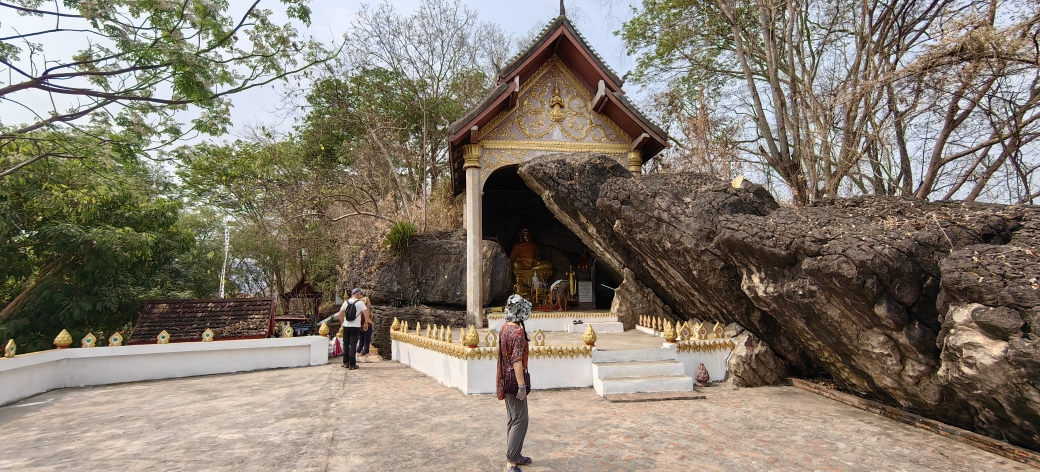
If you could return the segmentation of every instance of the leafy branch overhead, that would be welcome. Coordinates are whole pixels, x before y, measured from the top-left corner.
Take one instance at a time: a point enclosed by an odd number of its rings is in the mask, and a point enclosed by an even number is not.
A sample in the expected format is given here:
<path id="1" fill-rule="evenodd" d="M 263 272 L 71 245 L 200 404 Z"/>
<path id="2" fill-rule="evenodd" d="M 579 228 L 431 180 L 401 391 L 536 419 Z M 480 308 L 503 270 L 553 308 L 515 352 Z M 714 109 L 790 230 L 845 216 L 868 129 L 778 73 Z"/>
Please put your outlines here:
<path id="1" fill-rule="evenodd" d="M 292 24 L 276 25 L 273 10 L 260 8 L 257 0 L 242 11 L 230 12 L 226 2 L 207 0 L 156 1 L 144 0 L 118 0 L 74 1 L 47 3 L 40 0 L 0 0 L 0 11 L 5 18 L 19 18 L 15 34 L 0 38 L 0 65 L 7 69 L 0 87 L 0 105 L 9 110 L 18 110 L 28 121 L 17 125 L 7 118 L 0 122 L 0 147 L 19 143 L 20 152 L 0 160 L 0 178 L 46 158 L 80 158 L 77 141 L 87 139 L 131 153 L 155 149 L 193 133 L 217 135 L 227 132 L 231 95 L 280 80 L 331 59 L 336 53 L 311 39 L 301 38 Z M 310 25 L 310 12 L 305 0 L 282 0 L 287 18 Z M 174 117 L 189 106 L 197 107 L 197 114 L 186 127 Z M 48 52 L 69 43 L 80 45 L 76 53 L 63 57 Z M 40 131 L 58 132 L 40 135 Z"/>

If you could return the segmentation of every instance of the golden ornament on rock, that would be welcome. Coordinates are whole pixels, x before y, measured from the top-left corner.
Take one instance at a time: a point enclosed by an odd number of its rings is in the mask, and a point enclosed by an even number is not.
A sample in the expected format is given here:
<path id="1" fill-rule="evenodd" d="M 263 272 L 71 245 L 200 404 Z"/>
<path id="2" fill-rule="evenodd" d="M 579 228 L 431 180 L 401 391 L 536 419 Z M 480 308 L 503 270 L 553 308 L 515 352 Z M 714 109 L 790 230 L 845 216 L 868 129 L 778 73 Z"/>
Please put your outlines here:
<path id="1" fill-rule="evenodd" d="M 64 328 L 54 340 L 53 343 L 58 349 L 62 349 L 66 348 L 71 345 L 73 341 L 71 336 L 67 330 Z"/>
<path id="2" fill-rule="evenodd" d="M 479 338 L 476 330 L 474 325 L 471 325 L 468 331 L 463 338 L 462 343 L 463 344 L 470 348 L 474 348 L 478 347 L 479 343 Z"/>
<path id="3" fill-rule="evenodd" d="M 663 333 L 665 341 L 668 343 L 674 343 L 676 339 L 677 335 L 676 331 L 671 321 L 666 320 L 664 329 Z"/>
<path id="4" fill-rule="evenodd" d="M 322 323 L 319 329 L 319 335 L 322 336 L 326 337 L 328 336 L 330 332 L 330 328 L 328 327 L 327 323 Z"/>
<path id="5" fill-rule="evenodd" d="M 583 337 L 583 341 L 586 345 L 590 346 L 594 346 L 597 339 L 596 333 L 590 323 L 586 328 Z"/>
<path id="6" fill-rule="evenodd" d="M 392 332 L 393 331 L 399 331 L 401 326 L 401 324 L 397 317 L 394 317 L 391 327 Z"/>
<path id="7" fill-rule="evenodd" d="M 95 347 L 97 339 L 92 333 L 88 333 L 88 335 L 84 337 L 81 341 L 81 348 L 91 348 Z"/>
<path id="8" fill-rule="evenodd" d="M 17 345 L 14 340 L 15 339 L 10 339 L 5 348 L 4 349 L 4 358 L 13 358 L 16 354 L 17 349 Z"/>

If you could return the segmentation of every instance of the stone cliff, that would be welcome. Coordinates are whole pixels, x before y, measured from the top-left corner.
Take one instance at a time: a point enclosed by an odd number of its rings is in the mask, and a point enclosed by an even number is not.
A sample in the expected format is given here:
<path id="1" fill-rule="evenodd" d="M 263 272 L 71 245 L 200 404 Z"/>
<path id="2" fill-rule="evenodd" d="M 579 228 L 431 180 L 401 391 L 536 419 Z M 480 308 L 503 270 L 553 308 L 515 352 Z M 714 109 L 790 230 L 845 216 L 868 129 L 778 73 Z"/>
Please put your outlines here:
<path id="1" fill-rule="evenodd" d="M 736 188 L 728 182 L 696 174 L 659 174 L 635 178 L 607 157 L 591 155 L 544 156 L 521 166 L 518 174 L 545 199 L 546 205 L 606 263 L 619 272 L 634 273 L 635 283 L 647 287 L 681 319 L 715 319 L 738 323 L 769 345 L 779 358 L 774 361 L 756 345 L 754 357 L 785 365 L 798 375 L 823 369 L 850 388 L 951 423 L 1035 449 L 1040 447 L 1040 300 L 1038 296 L 1040 211 L 1037 207 L 928 202 L 894 198 L 860 198 L 823 201 L 807 207 L 780 207 L 763 187 L 746 182 Z"/>

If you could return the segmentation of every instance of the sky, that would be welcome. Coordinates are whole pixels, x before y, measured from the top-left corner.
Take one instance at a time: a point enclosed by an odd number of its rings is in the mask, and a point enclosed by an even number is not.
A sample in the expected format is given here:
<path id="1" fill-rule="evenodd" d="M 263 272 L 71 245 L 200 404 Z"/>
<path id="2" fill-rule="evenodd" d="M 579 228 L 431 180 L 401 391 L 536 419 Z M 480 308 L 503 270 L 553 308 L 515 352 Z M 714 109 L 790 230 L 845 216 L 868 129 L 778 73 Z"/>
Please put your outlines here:
<path id="1" fill-rule="evenodd" d="M 622 42 L 612 33 L 620 28 L 623 17 L 631 17 L 631 10 L 623 0 L 568 0 L 566 4 L 567 15 L 592 46 L 619 75 L 624 75 L 635 61 L 625 55 Z M 496 0 L 462 0 L 463 4 L 476 11 L 480 21 L 499 24 L 507 34 L 517 37 L 527 37 L 532 30 L 538 31 L 559 14 L 559 0 L 527 0 L 515 2 Z M 227 135 L 218 137 L 202 136 L 188 140 L 182 144 L 204 140 L 230 140 L 247 135 L 247 128 L 263 125 L 270 130 L 291 131 L 293 123 L 278 114 L 281 97 L 278 84 L 250 90 L 232 96 L 232 126 Z M 380 3 L 372 0 L 311 0 L 312 22 L 309 27 L 295 21 L 295 26 L 302 34 L 327 44 L 338 43 L 351 26 L 361 5 Z M 35 121 L 33 112 L 46 115 L 52 107 L 51 98 L 44 94 L 33 91 L 16 94 L 14 98 L 23 103 L 25 107 L 9 102 L 0 102 L 0 123 L 11 125 Z M 84 46 L 84 37 L 81 32 L 36 36 L 47 59 L 67 60 Z M 5 8 L 0 16 L 0 37 L 22 32 L 39 31 L 53 27 L 52 18 L 39 18 L 15 15 Z M 418 8 L 420 0 L 390 0 L 390 4 L 402 15 L 408 15 Z M 240 16 L 252 2 L 248 0 L 230 0 L 229 16 Z M 259 7 L 279 11 L 282 5 L 276 0 L 262 0 Z M 197 114 L 191 110 L 177 114 L 180 122 L 185 123 Z M 53 106 L 59 109 L 65 109 L 74 102 L 61 103 L 59 96 Z M 630 86 L 625 92 L 639 98 L 639 91 Z M 276 15 L 275 22 L 282 23 L 288 21 L 285 15 Z M 11 83 L 6 76 L 1 82 Z"/>
<path id="2" fill-rule="evenodd" d="M 634 60 L 626 56 L 622 41 L 613 34 L 622 24 L 621 16 L 631 16 L 628 4 L 617 4 L 609 0 L 568 0 L 566 4 L 567 15 L 591 45 L 621 77 L 634 65 Z M 539 30 L 559 14 L 559 0 L 527 0 L 512 2 L 497 0 L 463 0 L 464 4 L 477 12 L 480 21 L 499 24 L 506 33 L 518 37 L 526 36 L 532 29 Z M 279 96 L 273 88 L 248 91 L 233 97 L 234 108 L 232 112 L 233 135 L 243 131 L 246 126 L 262 125 L 287 132 L 293 124 L 280 118 L 276 112 Z M 340 39 L 349 29 L 360 5 L 380 3 L 375 1 L 341 0 L 314 0 L 310 4 L 312 11 L 312 25 L 302 30 L 305 34 L 327 44 Z M 390 2 L 400 14 L 408 14 L 417 9 L 420 0 L 395 0 Z M 244 2 L 240 0 L 232 0 L 232 10 L 242 10 Z M 625 91 L 638 97 L 637 90 L 629 90 Z"/>

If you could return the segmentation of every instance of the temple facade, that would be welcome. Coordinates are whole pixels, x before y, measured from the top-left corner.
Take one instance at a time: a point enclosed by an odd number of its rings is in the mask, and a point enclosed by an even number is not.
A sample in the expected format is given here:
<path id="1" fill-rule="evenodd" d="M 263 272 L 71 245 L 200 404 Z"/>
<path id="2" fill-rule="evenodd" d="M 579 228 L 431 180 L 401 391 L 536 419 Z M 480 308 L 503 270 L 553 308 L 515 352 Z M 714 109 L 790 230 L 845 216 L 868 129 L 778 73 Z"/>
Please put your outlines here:
<path id="1" fill-rule="evenodd" d="M 589 46 L 561 10 L 561 15 L 548 25 L 528 49 L 517 56 L 499 72 L 498 85 L 478 106 L 450 126 L 451 174 L 455 195 L 466 193 L 465 218 L 467 233 L 467 310 L 470 323 L 480 326 L 483 306 L 488 302 L 483 295 L 486 276 L 482 273 L 481 242 L 486 235 L 498 241 L 511 256 L 518 292 L 530 289 L 529 298 L 545 296 L 532 288 L 540 282 L 573 279 L 576 272 L 592 280 L 596 265 L 585 267 L 589 257 L 581 242 L 558 222 L 541 200 L 517 177 L 516 168 L 521 164 L 543 154 L 583 152 L 604 154 L 613 157 L 635 174 L 639 174 L 644 163 L 666 147 L 666 134 L 633 106 L 621 89 L 622 81 Z M 539 245 L 539 228 L 553 240 Z"/>

